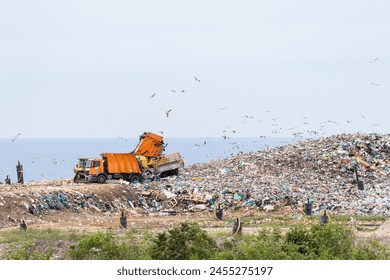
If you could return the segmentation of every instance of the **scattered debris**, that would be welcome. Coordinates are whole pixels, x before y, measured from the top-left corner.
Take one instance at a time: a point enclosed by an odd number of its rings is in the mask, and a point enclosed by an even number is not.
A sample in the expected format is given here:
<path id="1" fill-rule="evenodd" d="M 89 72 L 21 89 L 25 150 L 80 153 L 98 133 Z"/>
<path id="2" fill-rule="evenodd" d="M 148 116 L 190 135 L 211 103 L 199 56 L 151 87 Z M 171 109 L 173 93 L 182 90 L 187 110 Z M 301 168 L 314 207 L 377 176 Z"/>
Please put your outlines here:
<path id="1" fill-rule="evenodd" d="M 241 153 L 231 157 L 212 161 L 202 164 L 196 164 L 183 168 L 178 176 L 161 178 L 132 183 L 124 181 L 110 181 L 106 184 L 76 184 L 69 180 L 48 181 L 6 185 L 0 186 L 0 213 L 4 207 L 18 207 L 31 215 L 38 217 L 43 214 L 55 211 L 69 211 L 77 213 L 83 210 L 105 213 L 119 213 L 123 210 L 130 214 L 147 215 L 175 215 L 179 213 L 196 211 L 214 212 L 215 206 L 221 206 L 226 211 L 254 209 L 264 211 L 283 211 L 292 215 L 302 215 L 305 203 L 310 202 L 312 214 L 320 214 L 324 209 L 334 214 L 373 215 L 388 215 L 390 208 L 390 136 L 377 134 L 357 134 L 344 134 L 313 140 L 302 141 L 291 145 L 266 149 L 245 154 Z M 4 216 L 4 220 L 11 222 L 18 218 Z M 358 188 L 358 182 L 364 182 L 364 189 Z"/>

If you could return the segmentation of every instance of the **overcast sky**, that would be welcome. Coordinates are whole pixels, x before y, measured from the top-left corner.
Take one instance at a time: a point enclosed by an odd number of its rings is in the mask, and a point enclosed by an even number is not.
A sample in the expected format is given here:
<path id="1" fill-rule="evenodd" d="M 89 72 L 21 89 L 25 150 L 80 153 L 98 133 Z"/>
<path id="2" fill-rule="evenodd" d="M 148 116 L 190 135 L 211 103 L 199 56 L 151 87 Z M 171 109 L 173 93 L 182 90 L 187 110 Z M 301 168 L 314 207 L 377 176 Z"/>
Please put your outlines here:
<path id="1" fill-rule="evenodd" d="M 36 1 L 0 0 L 0 67 L 1 123 L 0 138 L 12 138 L 19 133 L 23 138 L 68 137 L 138 137 L 143 131 L 164 132 L 165 137 L 285 136 L 308 131 L 329 134 L 358 131 L 389 133 L 390 45 L 390 0 L 344 1 L 282 0 L 198 1 L 100 1 L 92 0 Z"/>

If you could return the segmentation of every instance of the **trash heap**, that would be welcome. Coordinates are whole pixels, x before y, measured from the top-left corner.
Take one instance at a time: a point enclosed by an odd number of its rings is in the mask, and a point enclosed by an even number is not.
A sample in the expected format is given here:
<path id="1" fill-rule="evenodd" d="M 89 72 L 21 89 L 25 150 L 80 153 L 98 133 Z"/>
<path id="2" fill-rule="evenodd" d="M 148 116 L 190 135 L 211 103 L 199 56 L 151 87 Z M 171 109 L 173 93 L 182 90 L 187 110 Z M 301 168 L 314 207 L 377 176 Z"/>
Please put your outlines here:
<path id="1" fill-rule="evenodd" d="M 160 181 L 132 185 L 133 189 L 138 195 L 140 199 L 136 205 L 141 207 L 150 212 L 176 209 L 183 211 L 211 210 L 217 202 L 225 208 L 236 208 L 246 206 L 257 207 L 267 211 L 276 210 L 281 207 L 289 206 L 294 214 L 303 214 L 303 204 L 309 199 L 313 201 L 313 213 L 326 209 L 333 213 L 363 215 L 388 215 L 390 210 L 390 135 L 354 133 L 337 135 L 313 140 L 308 140 L 285 146 L 266 149 L 245 154 L 241 153 L 232 157 L 189 166 L 182 170 L 180 176 L 161 179 Z M 357 186 L 357 179 L 363 182 L 364 190 L 359 190 Z"/>
<path id="2" fill-rule="evenodd" d="M 213 211 L 218 205 L 228 211 L 249 211 L 253 210 L 268 211 L 282 211 L 291 215 L 304 215 L 304 203 L 312 200 L 312 210 L 314 214 L 326 209 L 332 214 L 367 215 L 390 215 L 390 135 L 354 133 L 337 135 L 318 139 L 303 141 L 286 146 L 265 149 L 248 153 L 240 153 L 234 156 L 186 167 L 180 171 L 178 176 L 167 177 L 157 180 L 131 184 L 125 181 L 110 181 L 105 185 L 91 184 L 79 184 L 63 181 L 40 183 L 32 182 L 27 187 L 16 185 L 3 187 L 0 196 L 0 210 L 15 205 L 21 205 L 24 210 L 33 215 L 41 215 L 41 213 L 66 210 L 76 212 L 87 209 L 95 211 L 113 213 L 125 210 L 144 215 L 184 212 Z M 363 189 L 358 188 L 358 181 L 362 182 Z"/>

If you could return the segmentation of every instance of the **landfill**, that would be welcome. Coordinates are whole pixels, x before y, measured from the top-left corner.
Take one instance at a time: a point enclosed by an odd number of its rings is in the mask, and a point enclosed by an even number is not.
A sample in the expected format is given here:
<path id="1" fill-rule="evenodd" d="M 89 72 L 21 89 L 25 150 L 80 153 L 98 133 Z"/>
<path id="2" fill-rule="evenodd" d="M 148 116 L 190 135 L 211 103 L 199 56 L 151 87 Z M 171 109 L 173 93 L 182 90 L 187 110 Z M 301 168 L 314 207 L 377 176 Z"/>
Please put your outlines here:
<path id="1" fill-rule="evenodd" d="M 308 140 L 285 146 L 265 149 L 245 154 L 241 153 L 232 157 L 208 162 L 203 164 L 195 164 L 185 168 L 178 177 L 172 177 L 148 184 L 140 184 L 135 187 L 141 195 L 141 205 L 150 211 L 160 211 L 171 205 L 173 209 L 192 210 L 196 205 L 201 204 L 210 209 L 219 204 L 226 208 L 234 208 L 251 206 L 266 211 L 273 211 L 289 206 L 294 214 L 302 214 L 304 205 L 309 200 L 313 205 L 313 212 L 317 213 L 325 209 L 338 214 L 373 215 L 388 215 L 390 208 L 390 185 L 389 181 L 390 167 L 390 136 L 377 134 L 343 134 L 312 140 Z M 148 193 L 161 192 L 166 198 L 158 200 L 154 199 Z M 363 185 L 363 189 L 357 188 L 359 180 Z"/>
<path id="2" fill-rule="evenodd" d="M 333 214 L 360 215 L 376 215 L 389 216 L 390 209 L 390 135 L 353 133 L 337 135 L 301 141 L 291 145 L 263 149 L 247 153 L 242 153 L 229 157 L 188 166 L 180 170 L 179 175 L 140 182 L 130 183 L 126 181 L 109 181 L 105 184 L 82 184 L 69 181 L 30 182 L 24 185 L 0 185 L 0 212 L 12 205 L 17 205 L 31 216 L 38 216 L 51 211 L 65 211 L 77 212 L 88 209 L 98 212 L 114 213 L 125 210 L 144 215 L 152 215 L 164 213 L 170 215 L 186 212 L 210 212 L 219 207 L 228 211 L 248 211 L 252 210 L 268 212 L 283 211 L 292 215 L 304 215 L 304 203 L 310 203 L 314 214 L 326 210 Z"/>

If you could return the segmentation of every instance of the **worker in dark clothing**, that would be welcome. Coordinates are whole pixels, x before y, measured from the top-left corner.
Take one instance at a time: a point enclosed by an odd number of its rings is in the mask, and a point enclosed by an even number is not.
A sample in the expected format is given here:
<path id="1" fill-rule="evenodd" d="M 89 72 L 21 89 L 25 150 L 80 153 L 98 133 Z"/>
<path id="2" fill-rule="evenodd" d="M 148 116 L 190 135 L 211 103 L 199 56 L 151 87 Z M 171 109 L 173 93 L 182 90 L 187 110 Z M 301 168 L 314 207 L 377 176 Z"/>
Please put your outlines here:
<path id="1" fill-rule="evenodd" d="M 9 184 L 11 184 L 11 180 L 9 176 L 10 175 L 7 175 L 5 180 L 5 184 L 11 185 Z"/>

